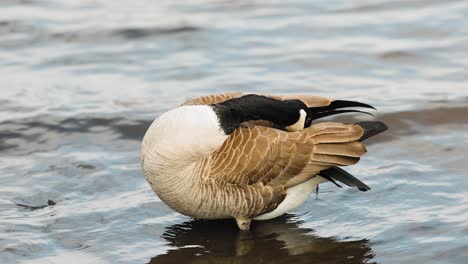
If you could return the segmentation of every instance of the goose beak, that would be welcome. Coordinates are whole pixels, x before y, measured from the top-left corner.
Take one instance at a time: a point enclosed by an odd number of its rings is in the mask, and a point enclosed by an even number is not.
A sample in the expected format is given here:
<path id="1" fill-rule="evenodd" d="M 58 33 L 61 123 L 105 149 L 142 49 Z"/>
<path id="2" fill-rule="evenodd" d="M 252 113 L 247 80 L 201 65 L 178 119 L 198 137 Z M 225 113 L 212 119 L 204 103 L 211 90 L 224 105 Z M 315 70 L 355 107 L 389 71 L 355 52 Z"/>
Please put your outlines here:
<path id="1" fill-rule="evenodd" d="M 373 106 L 363 103 L 354 101 L 338 100 L 334 100 L 329 105 L 320 107 L 312 107 L 308 108 L 308 113 L 306 122 L 305 127 L 310 126 L 313 120 L 319 119 L 325 117 L 345 113 L 362 113 L 367 114 L 373 116 L 371 113 L 359 110 L 352 109 L 342 109 L 344 108 L 356 107 L 372 109 L 377 110 Z M 343 110 L 337 110 L 341 109 Z"/>

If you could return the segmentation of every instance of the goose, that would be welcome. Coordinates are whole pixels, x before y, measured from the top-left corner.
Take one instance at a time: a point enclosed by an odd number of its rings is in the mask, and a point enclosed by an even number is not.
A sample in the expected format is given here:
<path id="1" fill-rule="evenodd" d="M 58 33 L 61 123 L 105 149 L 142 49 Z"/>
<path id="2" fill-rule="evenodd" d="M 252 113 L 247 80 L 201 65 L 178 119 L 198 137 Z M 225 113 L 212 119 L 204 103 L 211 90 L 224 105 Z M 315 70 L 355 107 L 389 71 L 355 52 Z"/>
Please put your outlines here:
<path id="1" fill-rule="evenodd" d="M 183 104 L 160 115 L 150 126 L 144 136 L 141 147 L 141 167 L 148 183 L 159 198 L 172 209 L 182 214 L 199 219 L 219 219 L 234 218 L 240 230 L 249 230 L 251 220 L 268 220 L 282 215 L 302 205 L 319 184 L 329 181 L 340 187 L 339 182 L 363 191 L 371 190 L 368 186 L 338 166 L 354 165 L 367 150 L 361 141 L 387 130 L 387 126 L 383 122 L 371 121 L 348 124 L 333 122 L 311 123 L 319 118 L 344 113 L 367 113 L 363 111 L 348 108 L 355 107 L 376 109 L 370 105 L 356 101 L 334 100 L 319 96 L 293 95 L 284 96 L 235 93 L 224 93 L 204 96 L 187 101 Z"/>

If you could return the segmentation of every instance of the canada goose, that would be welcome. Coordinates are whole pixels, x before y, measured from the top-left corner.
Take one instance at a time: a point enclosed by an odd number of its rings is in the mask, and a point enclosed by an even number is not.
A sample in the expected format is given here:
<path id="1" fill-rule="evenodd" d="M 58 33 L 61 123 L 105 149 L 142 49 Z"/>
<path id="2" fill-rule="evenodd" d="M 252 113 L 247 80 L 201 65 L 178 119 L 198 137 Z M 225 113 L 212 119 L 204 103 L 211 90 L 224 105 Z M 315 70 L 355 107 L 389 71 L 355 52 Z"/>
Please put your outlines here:
<path id="1" fill-rule="evenodd" d="M 338 167 L 357 163 L 366 150 L 361 141 L 387 129 L 382 122 L 362 122 L 354 124 L 327 122 L 312 124 L 313 120 L 323 117 L 348 112 L 362 112 L 357 110 L 336 110 L 351 107 L 375 108 L 367 104 L 351 101 L 335 100 L 314 96 L 267 96 L 252 94 L 229 93 L 229 94 L 210 95 L 191 100 L 159 116 L 148 129 L 143 140 L 141 150 L 141 166 L 147 180 L 160 199 L 177 212 L 196 218 L 205 219 L 235 218 L 239 228 L 244 231 L 249 229 L 251 220 L 263 220 L 275 218 L 301 205 L 318 184 L 329 181 L 338 185 L 337 181 L 364 191 L 369 190 L 368 186 Z"/>

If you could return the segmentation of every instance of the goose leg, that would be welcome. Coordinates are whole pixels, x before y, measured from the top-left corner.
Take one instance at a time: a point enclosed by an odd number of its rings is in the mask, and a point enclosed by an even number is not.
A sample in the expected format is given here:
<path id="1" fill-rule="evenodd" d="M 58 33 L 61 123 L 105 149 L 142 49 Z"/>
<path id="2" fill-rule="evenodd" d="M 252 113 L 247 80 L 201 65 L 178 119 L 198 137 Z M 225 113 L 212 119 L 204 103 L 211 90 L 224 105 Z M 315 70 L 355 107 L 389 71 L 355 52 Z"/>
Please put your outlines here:
<path id="1" fill-rule="evenodd" d="M 249 230 L 251 222 L 251 219 L 240 218 L 236 218 L 236 221 L 238 226 L 240 230 L 247 231 Z"/>

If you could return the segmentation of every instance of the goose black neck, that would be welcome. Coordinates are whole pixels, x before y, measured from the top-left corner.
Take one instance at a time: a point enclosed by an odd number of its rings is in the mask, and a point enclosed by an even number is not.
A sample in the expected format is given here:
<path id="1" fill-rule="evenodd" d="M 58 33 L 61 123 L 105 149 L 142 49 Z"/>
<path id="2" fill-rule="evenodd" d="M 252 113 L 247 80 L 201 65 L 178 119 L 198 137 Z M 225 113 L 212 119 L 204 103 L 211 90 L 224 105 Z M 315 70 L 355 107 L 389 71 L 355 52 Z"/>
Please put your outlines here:
<path id="1" fill-rule="evenodd" d="M 246 95 L 241 97 L 228 100 L 221 103 L 212 105 L 220 121 L 221 126 L 226 134 L 232 133 L 243 122 L 255 120 L 265 120 L 273 122 L 276 126 L 285 127 L 296 123 L 299 119 L 300 115 L 299 111 L 306 107 L 302 101 L 298 100 L 286 100 L 282 101 L 267 97 L 258 95 Z"/>

